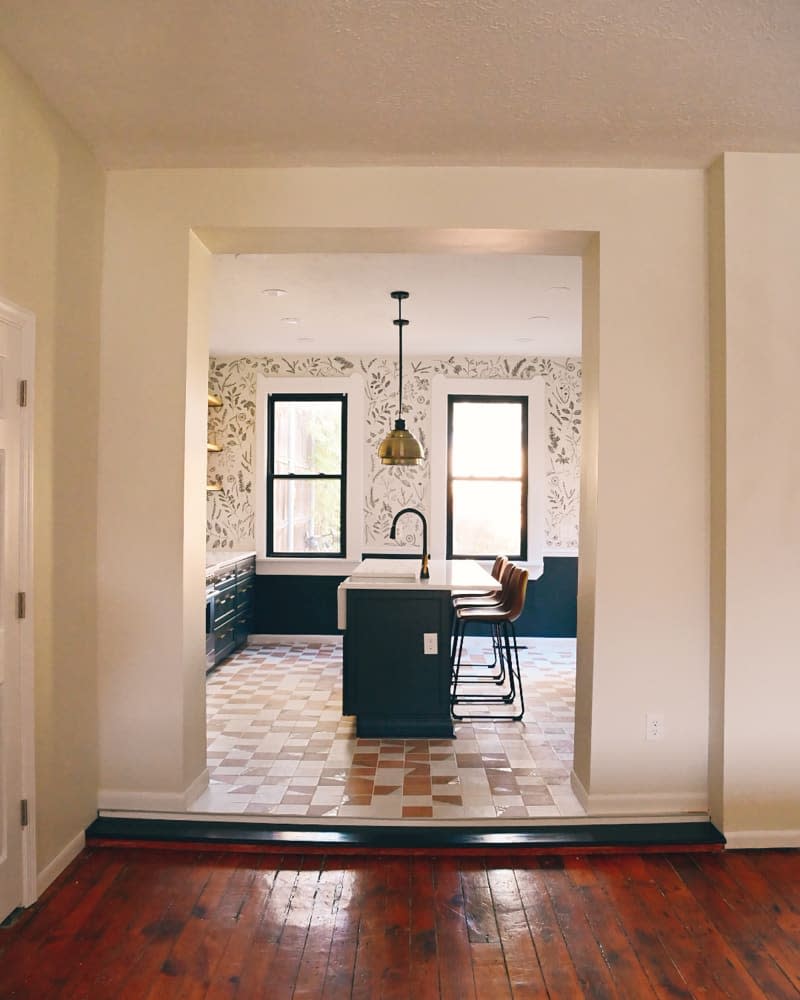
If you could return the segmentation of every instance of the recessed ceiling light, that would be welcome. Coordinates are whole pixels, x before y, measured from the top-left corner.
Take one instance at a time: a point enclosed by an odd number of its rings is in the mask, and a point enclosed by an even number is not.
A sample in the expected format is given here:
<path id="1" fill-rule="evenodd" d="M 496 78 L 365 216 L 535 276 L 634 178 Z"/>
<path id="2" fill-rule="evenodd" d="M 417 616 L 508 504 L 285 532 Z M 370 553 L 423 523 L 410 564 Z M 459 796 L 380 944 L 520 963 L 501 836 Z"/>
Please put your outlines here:
<path id="1" fill-rule="evenodd" d="M 555 286 L 551 286 L 550 289 L 552 291 L 570 291 L 570 287 L 565 285 L 557 285 Z"/>
<path id="2" fill-rule="evenodd" d="M 266 288 L 262 290 L 262 293 L 271 297 L 280 297 L 284 296 L 288 294 L 287 290 L 279 288 Z"/>
<path id="3" fill-rule="evenodd" d="M 300 319 L 297 317 L 282 317 L 281 322 L 291 325 L 297 325 L 300 323 Z"/>
<path id="4" fill-rule="evenodd" d="M 551 318 L 546 315 L 533 315 L 528 317 L 528 321 L 547 321 Z"/>

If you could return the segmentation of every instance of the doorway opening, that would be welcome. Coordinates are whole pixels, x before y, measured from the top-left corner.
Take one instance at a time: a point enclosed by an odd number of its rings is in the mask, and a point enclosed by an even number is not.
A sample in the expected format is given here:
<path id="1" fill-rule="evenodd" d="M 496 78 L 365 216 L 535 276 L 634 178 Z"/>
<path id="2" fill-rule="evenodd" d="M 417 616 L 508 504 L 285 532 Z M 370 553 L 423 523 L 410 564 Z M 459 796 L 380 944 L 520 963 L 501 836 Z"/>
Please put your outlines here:
<path id="1" fill-rule="evenodd" d="M 576 645 L 575 636 L 581 412 L 581 268 L 579 254 L 423 254 L 407 250 L 400 254 L 226 254 L 212 259 L 209 390 L 223 404 L 209 411 L 209 484 L 207 535 L 212 566 L 220 560 L 256 557 L 255 603 L 248 645 L 216 665 L 207 676 L 209 787 L 190 808 L 194 812 L 337 821 L 515 820 L 586 816 L 569 783 L 573 760 Z M 350 566 L 309 569 L 308 560 L 272 565 L 264 558 L 258 421 L 261 417 L 256 379 L 313 379 L 317 384 L 357 373 L 363 382 L 366 418 L 355 446 L 363 452 L 361 552 L 365 556 L 393 554 L 383 522 L 407 502 L 425 508 L 434 518 L 443 487 L 432 478 L 443 465 L 441 455 L 418 475 L 376 468 L 371 439 L 379 439 L 396 380 L 390 321 L 383 317 L 384 339 L 378 333 L 385 289 L 403 273 L 403 283 L 417 290 L 417 317 L 447 315 L 425 285 L 435 285 L 443 301 L 448 297 L 446 270 L 463 287 L 466 264 L 474 270 L 483 262 L 499 288 L 475 279 L 484 300 L 506 301 L 527 294 L 522 321 L 498 344 L 499 309 L 483 313 L 484 338 L 462 352 L 432 347 L 431 337 L 407 338 L 409 414 L 432 445 L 431 384 L 433 377 L 538 380 L 546 403 L 545 450 L 541 466 L 532 471 L 542 492 L 541 531 L 544 542 L 531 589 L 534 620 L 519 632 L 528 708 L 522 723 L 469 723 L 458 727 L 455 740 L 357 740 L 352 717 L 341 715 L 341 640 L 335 629 L 335 591 Z M 362 342 L 342 317 L 355 314 L 336 264 L 345 264 L 374 294 L 360 309 L 368 317 Z M 468 651 L 477 662 L 490 656 L 487 642 L 474 639 Z M 216 340 L 221 329 L 239 331 L 241 343 Z M 381 278 L 364 280 L 373 265 Z M 415 549 L 418 539 L 409 535 L 406 548 Z M 439 281 L 421 277 L 434 269 Z M 457 316 L 445 321 L 458 330 Z"/>

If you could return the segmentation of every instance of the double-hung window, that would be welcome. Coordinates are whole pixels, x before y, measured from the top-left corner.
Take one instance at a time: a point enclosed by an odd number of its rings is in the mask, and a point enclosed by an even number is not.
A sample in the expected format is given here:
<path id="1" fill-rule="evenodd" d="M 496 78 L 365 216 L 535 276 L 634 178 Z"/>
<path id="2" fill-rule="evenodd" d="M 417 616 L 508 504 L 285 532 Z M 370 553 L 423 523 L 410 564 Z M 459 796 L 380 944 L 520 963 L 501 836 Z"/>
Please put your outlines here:
<path id="1" fill-rule="evenodd" d="M 363 380 L 360 374 L 321 376 L 256 374 L 255 443 L 254 453 L 257 571 L 290 574 L 346 574 L 363 556 L 363 477 L 365 401 Z"/>
<path id="2" fill-rule="evenodd" d="M 523 561 L 529 558 L 528 528 L 528 396 L 452 395 L 447 396 L 447 515 L 446 558 L 469 557 L 479 559 L 491 559 L 500 554 Z"/>
<path id="3" fill-rule="evenodd" d="M 347 395 L 339 393 L 281 393 L 268 395 L 267 504 L 267 538 L 266 553 L 268 557 L 343 557 L 347 550 Z"/>

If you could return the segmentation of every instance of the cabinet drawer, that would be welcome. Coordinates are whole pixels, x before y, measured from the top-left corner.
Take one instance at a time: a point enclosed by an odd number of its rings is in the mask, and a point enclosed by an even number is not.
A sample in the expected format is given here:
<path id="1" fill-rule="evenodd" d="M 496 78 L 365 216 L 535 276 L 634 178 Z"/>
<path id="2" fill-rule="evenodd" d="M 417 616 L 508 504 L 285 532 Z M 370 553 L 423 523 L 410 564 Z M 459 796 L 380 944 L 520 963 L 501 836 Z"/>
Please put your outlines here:
<path id="1" fill-rule="evenodd" d="M 237 600 L 235 590 L 228 591 L 217 595 L 214 602 L 214 631 L 228 618 L 235 613 L 237 606 Z"/>
<path id="2" fill-rule="evenodd" d="M 248 615 L 252 615 L 255 604 L 255 596 L 253 591 L 242 594 L 237 594 L 237 600 L 236 604 L 238 613 L 245 613 Z"/>
<path id="3" fill-rule="evenodd" d="M 234 568 L 213 581 L 213 586 L 217 591 L 226 589 L 235 585 L 236 581 L 236 573 Z"/>
<path id="4" fill-rule="evenodd" d="M 221 659 L 228 655 L 235 647 L 235 631 L 233 623 L 216 632 L 215 641 L 215 660 L 218 664 Z"/>
<path id="5" fill-rule="evenodd" d="M 249 634 L 249 622 L 245 619 L 237 618 L 234 627 L 234 638 L 236 649 L 240 648 L 246 644 Z"/>

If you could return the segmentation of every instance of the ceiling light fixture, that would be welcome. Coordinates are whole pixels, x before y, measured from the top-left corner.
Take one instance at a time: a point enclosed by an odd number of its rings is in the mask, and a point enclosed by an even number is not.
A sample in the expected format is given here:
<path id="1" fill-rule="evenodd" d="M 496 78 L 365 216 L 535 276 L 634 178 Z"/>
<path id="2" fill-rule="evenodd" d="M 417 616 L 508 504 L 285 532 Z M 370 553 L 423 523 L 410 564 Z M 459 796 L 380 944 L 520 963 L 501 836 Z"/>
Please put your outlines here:
<path id="1" fill-rule="evenodd" d="M 298 317 L 282 317 L 281 322 L 291 325 L 297 325 L 301 322 Z"/>
<path id="2" fill-rule="evenodd" d="M 547 321 L 551 318 L 546 315 L 533 315 L 528 317 L 528 321 Z"/>
<path id="3" fill-rule="evenodd" d="M 398 302 L 398 318 L 392 321 L 398 327 L 399 343 L 399 369 L 398 414 L 394 427 L 383 440 L 378 451 L 382 464 L 387 465 L 418 465 L 424 458 L 424 450 L 418 441 L 407 429 L 402 415 L 403 409 L 402 403 L 403 373 L 402 365 L 403 353 L 403 328 L 410 322 L 402 317 L 402 301 L 409 297 L 408 291 L 392 291 L 390 296 Z"/>
<path id="4" fill-rule="evenodd" d="M 288 294 L 287 290 L 280 288 L 266 288 L 262 290 L 262 294 L 272 297 L 280 297 L 284 296 Z"/>

